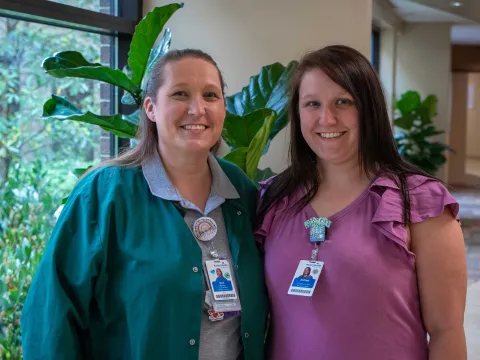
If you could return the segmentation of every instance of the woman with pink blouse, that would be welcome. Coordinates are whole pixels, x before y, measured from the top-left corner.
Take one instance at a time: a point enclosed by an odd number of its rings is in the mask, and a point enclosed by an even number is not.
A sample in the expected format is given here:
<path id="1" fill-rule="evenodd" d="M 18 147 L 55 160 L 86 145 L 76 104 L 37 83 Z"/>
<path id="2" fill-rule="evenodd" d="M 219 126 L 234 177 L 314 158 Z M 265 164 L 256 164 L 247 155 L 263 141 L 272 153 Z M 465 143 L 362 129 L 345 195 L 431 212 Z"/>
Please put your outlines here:
<path id="1" fill-rule="evenodd" d="M 304 55 L 293 77 L 289 110 L 291 132 L 290 165 L 283 173 L 262 183 L 261 199 L 256 236 L 264 248 L 266 279 L 272 306 L 268 358 L 274 360 L 316 359 L 320 360 L 466 360 L 466 349 L 463 325 L 466 291 L 466 270 L 465 249 L 458 217 L 459 205 L 441 182 L 406 162 L 397 152 L 380 82 L 369 61 L 357 51 L 345 46 L 330 46 Z M 311 278 L 301 277 L 308 265 Z"/>

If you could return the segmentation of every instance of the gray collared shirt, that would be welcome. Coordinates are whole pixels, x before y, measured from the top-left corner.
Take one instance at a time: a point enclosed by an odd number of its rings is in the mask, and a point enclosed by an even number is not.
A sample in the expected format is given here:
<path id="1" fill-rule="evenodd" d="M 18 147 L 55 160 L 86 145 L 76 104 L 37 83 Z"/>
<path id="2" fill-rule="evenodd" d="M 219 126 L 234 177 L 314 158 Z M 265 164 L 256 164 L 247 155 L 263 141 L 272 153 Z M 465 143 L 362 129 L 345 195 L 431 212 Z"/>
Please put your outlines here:
<path id="1" fill-rule="evenodd" d="M 158 154 L 142 166 L 143 173 L 152 194 L 163 199 L 179 203 L 185 211 L 184 220 L 191 230 L 194 223 L 199 217 L 207 215 L 217 223 L 217 234 L 211 242 L 196 241 L 202 251 L 202 262 L 212 259 L 210 252 L 212 245 L 221 257 L 229 260 L 232 265 L 232 259 L 222 211 L 220 206 L 228 199 L 235 199 L 240 197 L 237 191 L 212 154 L 209 154 L 208 163 L 212 176 L 212 182 L 211 191 L 203 212 L 194 204 L 181 196 L 171 182 Z M 215 322 L 210 322 L 208 312 L 209 306 L 204 302 L 201 327 L 199 350 L 199 360 L 236 360 L 243 359 L 243 347 L 240 330 L 240 315 L 229 316 L 223 320 Z M 241 300 L 241 298 L 235 275 L 232 279 Z M 204 274 L 204 295 L 208 287 Z M 193 271 L 201 271 L 203 270 L 194 268 Z"/>
<path id="2" fill-rule="evenodd" d="M 175 201 L 180 203 L 183 208 L 197 211 L 206 216 L 215 209 L 219 207 L 227 199 L 234 199 L 239 198 L 239 194 L 227 176 L 223 171 L 214 156 L 210 153 L 208 158 L 208 162 L 212 176 L 212 182 L 211 191 L 205 207 L 205 211 L 201 211 L 198 207 L 191 202 L 183 198 L 173 185 L 170 180 L 159 156 L 158 155 L 151 159 L 142 166 L 143 172 L 152 194 L 165 200 Z"/>

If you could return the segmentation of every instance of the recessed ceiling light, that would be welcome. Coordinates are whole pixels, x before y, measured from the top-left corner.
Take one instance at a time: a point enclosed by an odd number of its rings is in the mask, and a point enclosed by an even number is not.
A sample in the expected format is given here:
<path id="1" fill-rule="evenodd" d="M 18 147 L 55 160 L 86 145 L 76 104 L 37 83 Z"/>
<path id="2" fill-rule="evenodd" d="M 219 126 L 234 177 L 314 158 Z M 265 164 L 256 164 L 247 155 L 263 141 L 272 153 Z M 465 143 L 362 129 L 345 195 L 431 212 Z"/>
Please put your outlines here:
<path id="1" fill-rule="evenodd" d="M 463 5 L 463 3 L 458 1 L 453 1 L 455 2 L 450 2 L 450 5 L 455 7 L 459 7 Z"/>

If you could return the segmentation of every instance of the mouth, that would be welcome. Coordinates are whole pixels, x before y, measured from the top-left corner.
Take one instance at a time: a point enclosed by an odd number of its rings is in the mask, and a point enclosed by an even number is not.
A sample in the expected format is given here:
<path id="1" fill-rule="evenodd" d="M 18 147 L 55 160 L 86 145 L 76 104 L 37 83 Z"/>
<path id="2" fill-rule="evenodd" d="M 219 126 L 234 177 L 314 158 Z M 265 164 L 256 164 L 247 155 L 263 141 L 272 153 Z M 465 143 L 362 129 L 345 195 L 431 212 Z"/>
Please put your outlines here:
<path id="1" fill-rule="evenodd" d="M 347 131 L 343 131 L 341 132 L 326 132 L 316 133 L 323 139 L 337 139 L 344 135 Z"/>
<path id="2" fill-rule="evenodd" d="M 185 130 L 189 130 L 200 131 L 208 129 L 209 127 L 205 125 L 192 125 L 188 124 L 190 125 L 185 125 L 180 127 Z"/>

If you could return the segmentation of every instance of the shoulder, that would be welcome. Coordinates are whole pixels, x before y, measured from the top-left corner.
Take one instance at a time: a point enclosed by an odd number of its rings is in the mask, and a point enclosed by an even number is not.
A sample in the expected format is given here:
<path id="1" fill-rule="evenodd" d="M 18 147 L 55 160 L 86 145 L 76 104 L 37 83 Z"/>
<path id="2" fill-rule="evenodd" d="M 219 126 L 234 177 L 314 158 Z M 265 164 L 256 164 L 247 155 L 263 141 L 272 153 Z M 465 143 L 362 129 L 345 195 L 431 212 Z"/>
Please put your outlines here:
<path id="1" fill-rule="evenodd" d="M 434 178 L 430 178 L 422 175 L 411 175 L 407 177 L 407 186 L 409 194 L 412 223 L 416 223 L 426 220 L 427 218 L 439 216 L 444 212 L 445 208 L 449 209 L 454 217 L 458 219 L 459 204 L 443 183 Z M 370 187 L 370 191 L 378 196 L 380 202 L 381 210 L 397 214 L 400 210 L 402 214 L 404 207 L 402 193 L 398 179 L 384 175 L 379 175 L 372 183 Z"/>
<path id="2" fill-rule="evenodd" d="M 83 197 L 92 200 L 103 201 L 111 197 L 120 190 L 120 192 L 127 190 L 136 182 L 137 182 L 143 178 L 140 168 L 130 168 L 118 166 L 101 166 L 89 172 L 80 179 L 74 188 L 69 198 Z"/>

